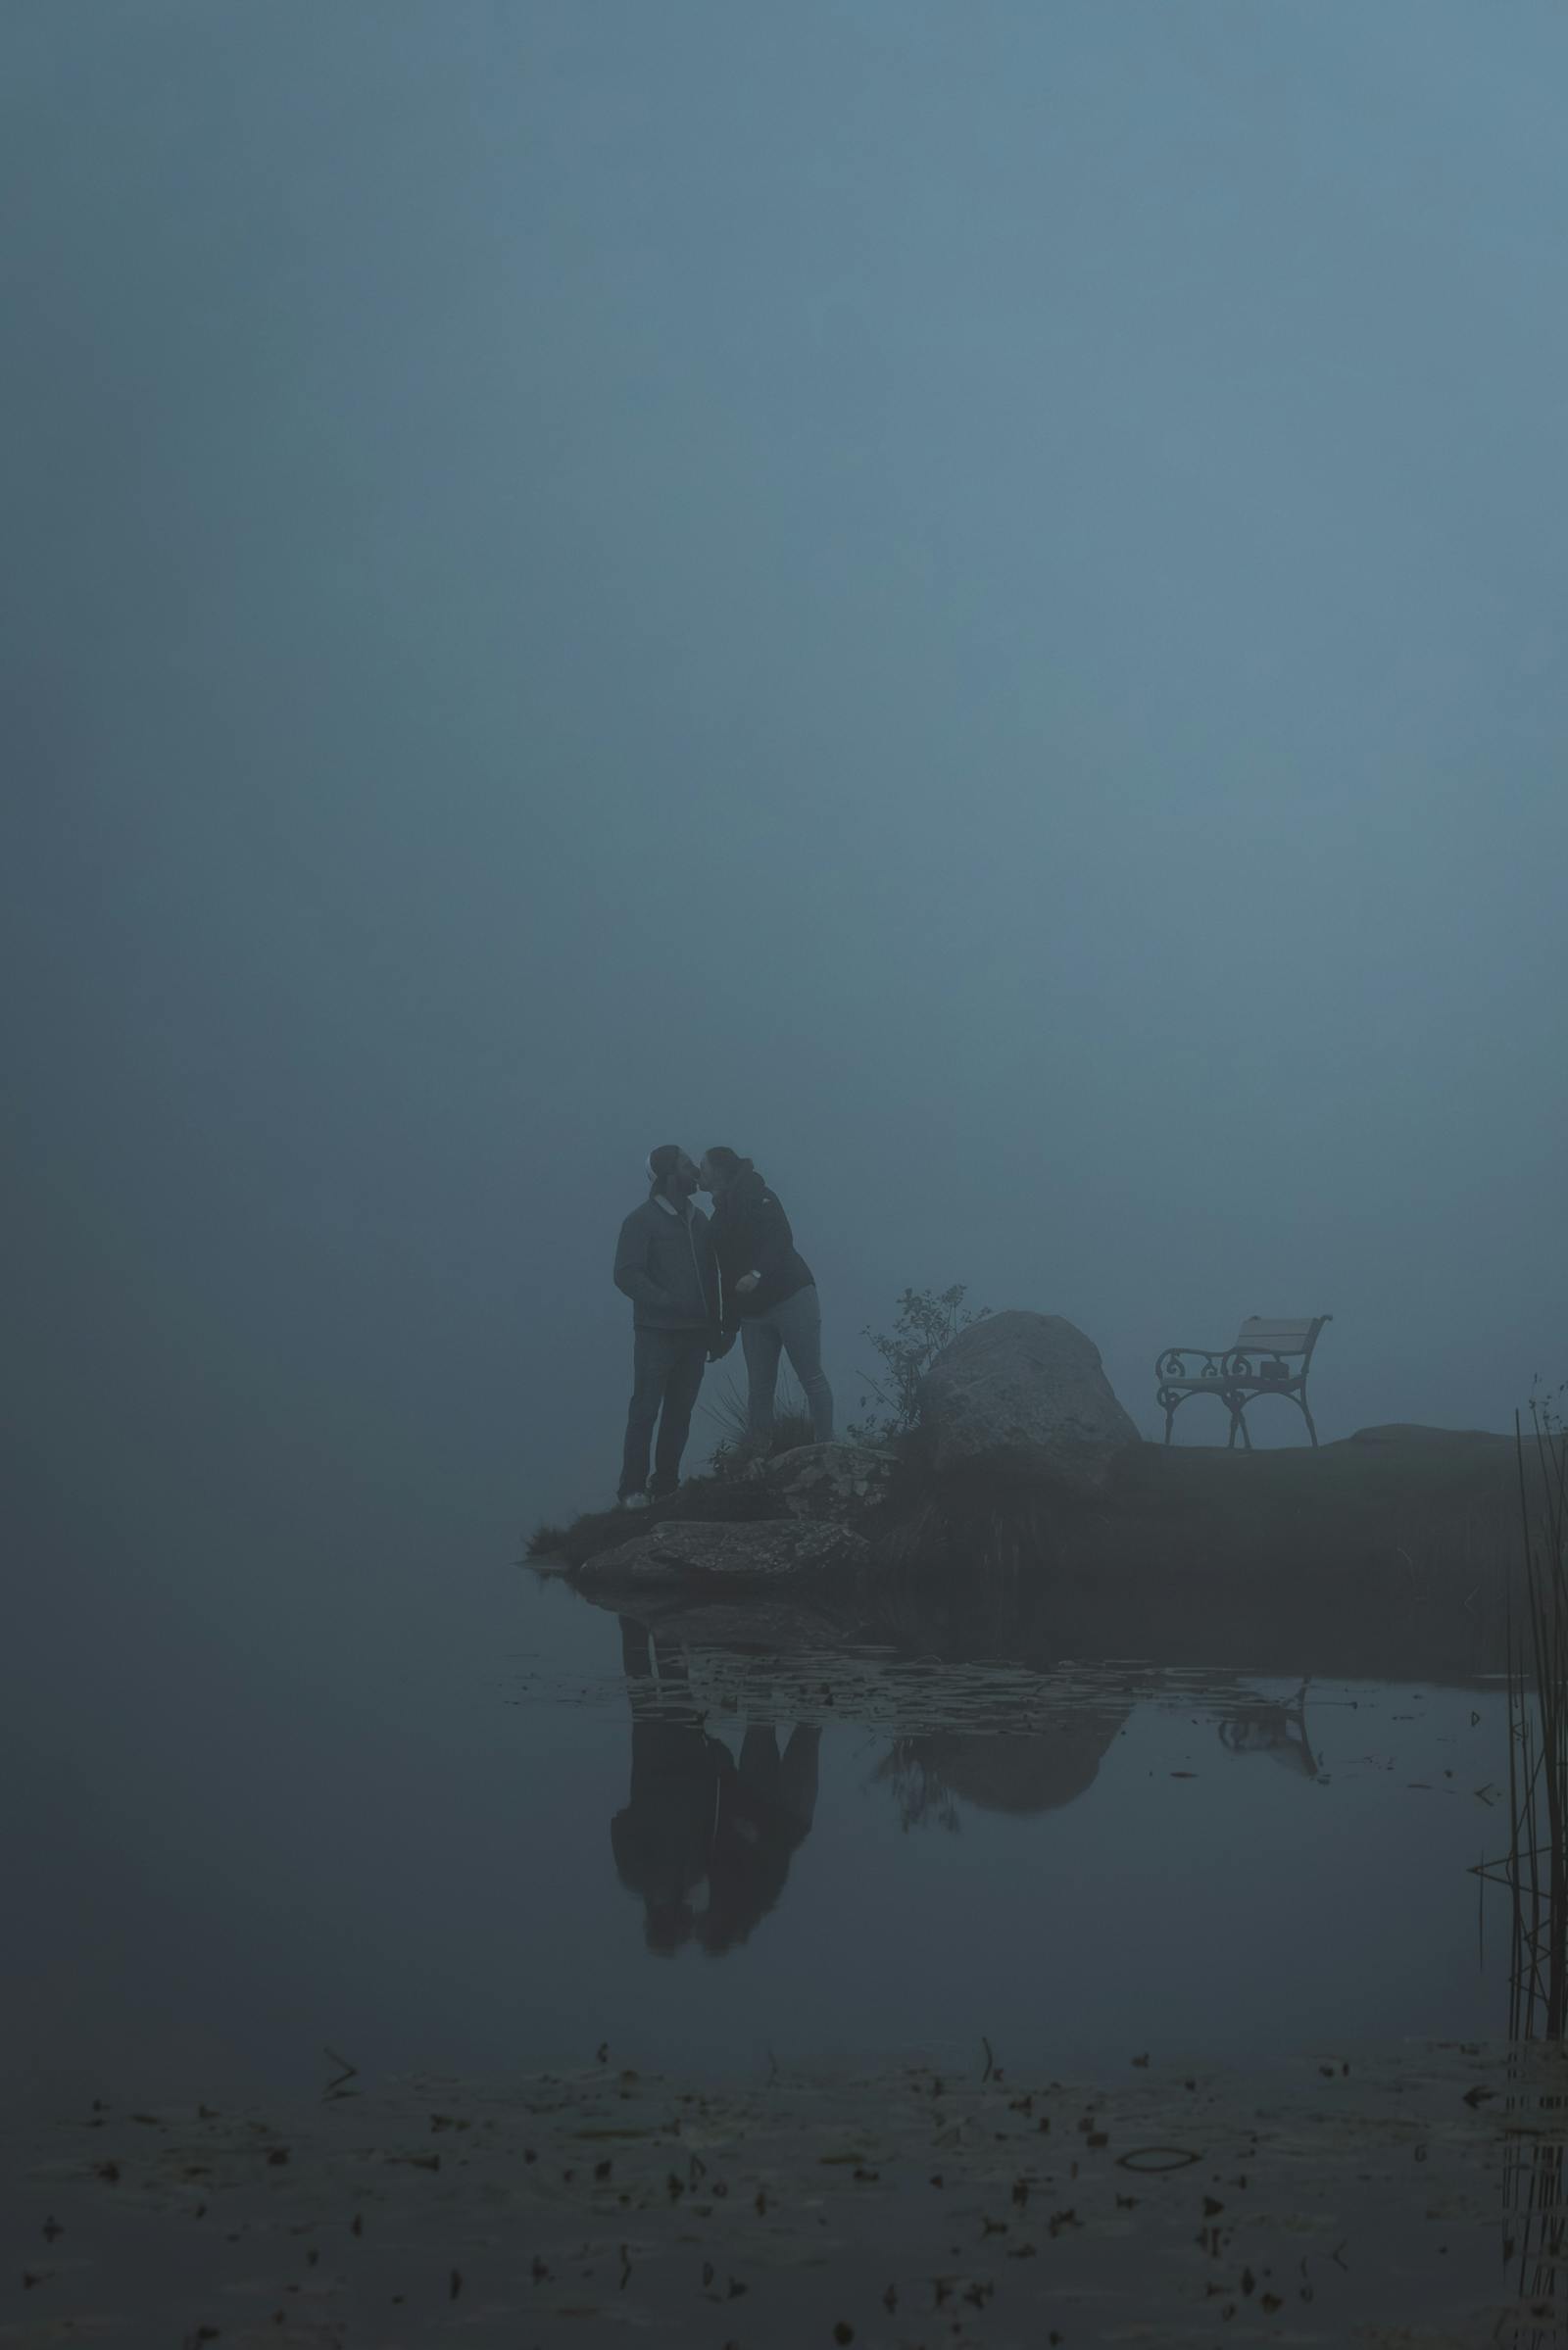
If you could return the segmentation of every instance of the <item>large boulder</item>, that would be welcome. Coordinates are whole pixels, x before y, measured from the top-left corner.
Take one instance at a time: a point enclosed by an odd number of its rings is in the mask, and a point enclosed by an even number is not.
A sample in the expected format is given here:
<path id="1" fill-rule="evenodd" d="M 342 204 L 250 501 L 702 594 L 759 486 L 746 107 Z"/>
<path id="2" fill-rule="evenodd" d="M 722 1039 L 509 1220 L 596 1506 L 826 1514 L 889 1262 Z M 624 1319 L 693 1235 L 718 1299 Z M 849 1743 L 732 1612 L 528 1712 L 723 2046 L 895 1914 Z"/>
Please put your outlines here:
<path id="1" fill-rule="evenodd" d="M 673 1521 L 651 1528 L 612 1550 L 599 1553 L 576 1570 L 576 1580 L 588 1591 L 719 1583 L 772 1584 L 805 1580 L 815 1574 L 854 1565 L 868 1556 L 868 1544 L 848 1529 L 793 1519 L 730 1523 Z"/>
<path id="2" fill-rule="evenodd" d="M 887 1501 L 896 1464 L 893 1454 L 868 1446 L 830 1442 L 797 1447 L 758 1464 L 756 1474 L 777 1503 L 793 1517 L 850 1527 L 858 1524 Z"/>
<path id="3" fill-rule="evenodd" d="M 932 1466 L 940 1473 L 975 1472 L 1044 1482 L 1084 1497 L 1094 1497 L 1107 1489 L 1112 1459 L 1122 1447 L 1139 1443 L 1138 1431 L 1108 1386 L 1098 1350 L 1086 1335 L 1062 1317 L 1012 1309 L 984 1317 L 958 1334 L 936 1358 L 922 1381 L 922 1427 Z"/>

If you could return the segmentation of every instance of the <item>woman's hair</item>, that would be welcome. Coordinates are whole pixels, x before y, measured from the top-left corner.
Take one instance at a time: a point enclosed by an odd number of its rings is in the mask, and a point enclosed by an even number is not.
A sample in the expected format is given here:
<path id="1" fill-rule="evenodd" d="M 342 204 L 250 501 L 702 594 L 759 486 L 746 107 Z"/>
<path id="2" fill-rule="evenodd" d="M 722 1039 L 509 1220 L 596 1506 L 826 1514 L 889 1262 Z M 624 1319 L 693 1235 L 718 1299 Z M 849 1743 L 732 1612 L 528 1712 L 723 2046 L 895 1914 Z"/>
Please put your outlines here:
<path id="1" fill-rule="evenodd" d="M 732 1149 L 722 1146 L 709 1147 L 706 1155 L 709 1164 L 726 1178 L 732 1180 L 737 1176 L 750 1170 L 753 1162 L 749 1159 L 740 1157 Z"/>
<path id="2" fill-rule="evenodd" d="M 675 1170 L 682 1153 L 679 1146 L 667 1144 L 658 1147 L 648 1154 L 647 1167 L 652 1194 L 667 1189 L 668 1180 Z"/>

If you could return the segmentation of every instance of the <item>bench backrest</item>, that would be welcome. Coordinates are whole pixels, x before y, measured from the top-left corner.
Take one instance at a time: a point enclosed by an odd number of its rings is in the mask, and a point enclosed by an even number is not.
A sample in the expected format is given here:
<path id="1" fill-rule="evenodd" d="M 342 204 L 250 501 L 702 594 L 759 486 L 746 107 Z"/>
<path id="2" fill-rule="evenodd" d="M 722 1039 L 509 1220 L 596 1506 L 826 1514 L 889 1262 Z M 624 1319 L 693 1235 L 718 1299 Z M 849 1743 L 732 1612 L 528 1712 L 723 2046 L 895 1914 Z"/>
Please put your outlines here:
<path id="1" fill-rule="evenodd" d="M 1317 1335 L 1329 1316 L 1290 1320 L 1274 1317 L 1252 1317 L 1243 1323 L 1233 1350 L 1243 1350 L 1251 1354 L 1309 1355 Z"/>

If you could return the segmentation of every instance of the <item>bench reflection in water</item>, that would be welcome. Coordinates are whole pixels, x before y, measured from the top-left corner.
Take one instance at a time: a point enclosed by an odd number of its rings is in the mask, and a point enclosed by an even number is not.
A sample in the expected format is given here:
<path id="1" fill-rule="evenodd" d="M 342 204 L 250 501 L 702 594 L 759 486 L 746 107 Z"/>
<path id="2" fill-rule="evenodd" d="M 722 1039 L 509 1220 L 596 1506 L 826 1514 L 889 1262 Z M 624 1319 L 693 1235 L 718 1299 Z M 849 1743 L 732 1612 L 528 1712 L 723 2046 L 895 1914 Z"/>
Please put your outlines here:
<path id="1" fill-rule="evenodd" d="M 1320 1766 L 1308 1735 L 1305 1716 L 1306 1682 L 1294 1698 L 1277 1703 L 1262 1699 L 1235 1707 L 1219 1725 L 1219 1739 L 1228 1752 L 1236 1755 L 1261 1753 L 1307 1778 L 1316 1779 Z"/>

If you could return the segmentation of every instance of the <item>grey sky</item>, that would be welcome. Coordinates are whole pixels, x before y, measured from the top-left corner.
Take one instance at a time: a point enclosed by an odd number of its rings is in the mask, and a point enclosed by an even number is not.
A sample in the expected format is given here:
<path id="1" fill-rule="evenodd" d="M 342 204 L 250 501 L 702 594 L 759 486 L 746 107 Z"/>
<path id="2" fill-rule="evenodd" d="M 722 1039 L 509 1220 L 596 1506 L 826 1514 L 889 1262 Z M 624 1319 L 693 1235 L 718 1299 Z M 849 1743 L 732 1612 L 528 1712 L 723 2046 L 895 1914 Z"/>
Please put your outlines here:
<path id="1" fill-rule="evenodd" d="M 857 1330 L 911 1283 L 1071 1315 L 1147 1429 L 1159 1345 L 1226 1337 L 1249 1311 L 1335 1312 L 1314 1376 L 1325 1434 L 1401 1417 L 1502 1427 L 1536 1372 L 1563 1378 L 1564 594 L 1568 19 L 1553 5 L 1350 4 L 611 4 L 86 5 L 12 0 L 3 17 L 5 687 L 13 788 L 4 871 L 14 1062 L 14 1438 L 42 1489 L 91 1474 L 106 1526 L 159 1523 L 177 1462 L 192 1524 L 217 1525 L 295 1484 L 489 1534 L 604 1498 L 614 1476 L 630 1344 L 609 1258 L 651 1143 L 729 1141 L 766 1168 L 818 1276 L 840 1406 L 856 1407 Z"/>

